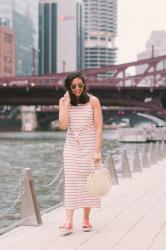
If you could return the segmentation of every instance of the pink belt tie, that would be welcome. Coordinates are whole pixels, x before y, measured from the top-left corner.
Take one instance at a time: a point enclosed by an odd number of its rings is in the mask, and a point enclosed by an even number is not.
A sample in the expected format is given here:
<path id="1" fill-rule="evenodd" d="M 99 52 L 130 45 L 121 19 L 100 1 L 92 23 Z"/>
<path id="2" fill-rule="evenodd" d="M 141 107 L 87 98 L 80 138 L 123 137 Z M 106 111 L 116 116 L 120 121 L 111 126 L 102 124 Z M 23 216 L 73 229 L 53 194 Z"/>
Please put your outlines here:
<path id="1" fill-rule="evenodd" d="M 81 130 L 75 132 L 74 129 L 69 128 L 68 130 L 74 137 L 75 145 L 77 146 L 77 150 L 82 149 L 83 149 L 83 146 L 80 139 L 80 135 L 81 135 L 85 133 L 89 133 L 89 131 L 91 131 L 94 126 L 92 125 L 88 125 L 84 127 L 80 129 Z"/>

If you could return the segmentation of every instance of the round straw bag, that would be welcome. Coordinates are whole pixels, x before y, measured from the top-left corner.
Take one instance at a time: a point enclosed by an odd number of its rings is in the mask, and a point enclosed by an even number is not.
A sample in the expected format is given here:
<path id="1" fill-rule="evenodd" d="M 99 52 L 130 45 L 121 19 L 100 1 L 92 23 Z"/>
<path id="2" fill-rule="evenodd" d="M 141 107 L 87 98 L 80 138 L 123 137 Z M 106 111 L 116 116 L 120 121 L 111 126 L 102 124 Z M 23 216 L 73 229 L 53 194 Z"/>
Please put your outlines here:
<path id="1" fill-rule="evenodd" d="M 87 187 L 90 194 L 96 197 L 100 198 L 106 195 L 110 190 L 112 186 L 112 182 L 110 174 L 108 169 L 105 168 L 100 165 L 100 167 L 96 167 L 92 166 L 92 173 L 88 176 L 87 181 Z"/>

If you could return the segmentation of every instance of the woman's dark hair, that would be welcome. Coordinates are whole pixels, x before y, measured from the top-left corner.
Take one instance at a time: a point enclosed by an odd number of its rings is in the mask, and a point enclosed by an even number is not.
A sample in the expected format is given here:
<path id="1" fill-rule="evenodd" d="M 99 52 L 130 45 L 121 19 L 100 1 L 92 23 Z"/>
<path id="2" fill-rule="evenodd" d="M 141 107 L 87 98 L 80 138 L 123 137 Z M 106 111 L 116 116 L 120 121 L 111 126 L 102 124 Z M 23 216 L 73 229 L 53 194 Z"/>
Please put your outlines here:
<path id="1" fill-rule="evenodd" d="M 81 73 L 82 72 L 71 72 L 73 73 L 69 73 L 66 77 L 64 81 L 65 85 L 67 91 L 69 91 L 69 93 L 71 101 L 71 105 L 76 106 L 79 104 L 85 104 L 89 102 L 89 98 L 90 99 L 88 94 L 87 93 L 85 80 Z M 82 93 L 79 98 L 79 99 L 73 94 L 71 89 L 70 86 L 72 82 L 75 78 L 80 78 L 84 84 L 85 85 Z"/>

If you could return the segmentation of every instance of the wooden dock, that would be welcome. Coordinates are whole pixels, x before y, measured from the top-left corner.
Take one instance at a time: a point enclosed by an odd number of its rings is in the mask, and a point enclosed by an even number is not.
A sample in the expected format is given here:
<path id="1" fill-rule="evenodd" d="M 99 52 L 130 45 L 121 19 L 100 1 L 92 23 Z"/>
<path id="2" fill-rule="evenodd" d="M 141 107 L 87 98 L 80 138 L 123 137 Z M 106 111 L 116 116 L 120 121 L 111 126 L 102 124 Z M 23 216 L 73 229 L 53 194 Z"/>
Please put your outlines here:
<path id="1" fill-rule="evenodd" d="M 103 199 L 103 206 L 99 209 L 94 209 L 91 216 L 91 220 L 94 228 L 91 232 L 83 232 L 81 227 L 82 217 L 82 211 L 78 209 L 75 213 L 74 226 L 74 233 L 67 236 L 61 236 L 59 232 L 59 225 L 63 223 L 65 218 L 65 212 L 63 208 L 59 208 L 43 216 L 43 225 L 35 227 L 29 226 L 22 226 L 0 236 L 0 250 L 85 250 L 109 250 L 113 249 L 118 250 L 166 250 L 166 160 L 163 160 L 158 163 L 153 165 L 149 168 L 143 169 L 143 171 L 139 173 L 134 173 L 131 178 L 119 178 L 119 185 L 114 185 L 108 196 Z"/>

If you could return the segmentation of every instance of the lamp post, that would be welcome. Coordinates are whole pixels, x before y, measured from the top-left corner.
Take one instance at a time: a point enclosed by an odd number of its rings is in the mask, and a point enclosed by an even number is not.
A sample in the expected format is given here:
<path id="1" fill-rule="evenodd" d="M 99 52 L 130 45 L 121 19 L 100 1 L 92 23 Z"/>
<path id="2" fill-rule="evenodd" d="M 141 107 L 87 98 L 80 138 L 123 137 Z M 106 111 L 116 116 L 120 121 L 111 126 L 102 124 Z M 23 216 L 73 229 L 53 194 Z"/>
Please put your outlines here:
<path id="1" fill-rule="evenodd" d="M 36 69 L 35 56 L 35 49 L 36 48 L 32 47 L 32 76 L 35 76 Z"/>
<path id="2" fill-rule="evenodd" d="M 66 61 L 63 60 L 62 62 L 63 72 L 65 72 L 66 68 Z"/>

